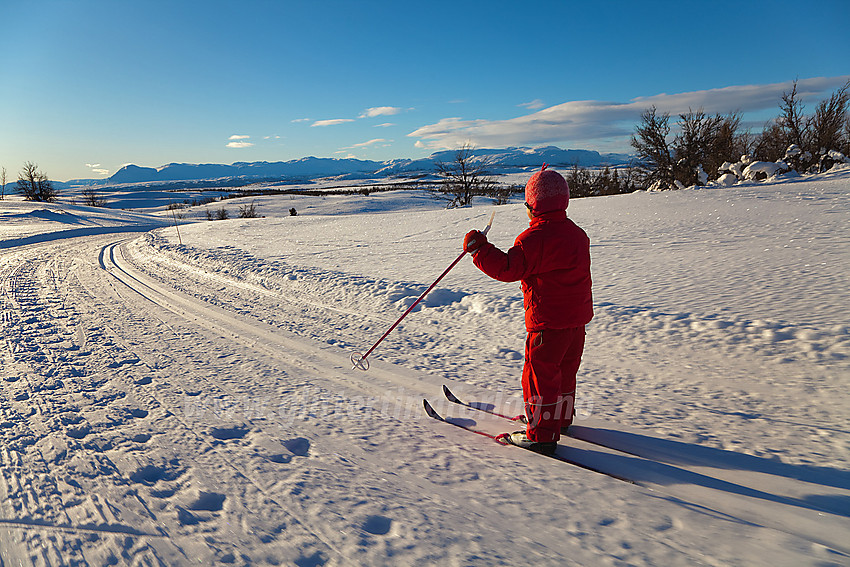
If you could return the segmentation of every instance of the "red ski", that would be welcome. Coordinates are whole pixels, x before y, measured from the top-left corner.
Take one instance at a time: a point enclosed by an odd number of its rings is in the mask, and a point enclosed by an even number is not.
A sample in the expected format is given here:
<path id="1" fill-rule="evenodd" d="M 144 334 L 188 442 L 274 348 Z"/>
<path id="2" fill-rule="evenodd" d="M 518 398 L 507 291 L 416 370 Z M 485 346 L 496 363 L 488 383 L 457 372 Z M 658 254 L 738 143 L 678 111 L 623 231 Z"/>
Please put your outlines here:
<path id="1" fill-rule="evenodd" d="M 479 435 L 489 438 L 502 445 L 516 446 L 508 442 L 504 439 L 509 433 L 495 435 L 476 429 L 472 426 L 467 425 L 463 423 L 444 418 L 438 413 L 433 408 L 427 399 L 423 399 L 424 408 L 428 416 L 434 419 Z M 546 455 L 542 453 L 535 453 L 547 457 L 552 458 L 584 469 L 611 477 L 632 484 L 639 484 L 632 480 L 614 473 L 599 469 L 590 465 L 576 461 L 556 452 L 551 455 Z"/>

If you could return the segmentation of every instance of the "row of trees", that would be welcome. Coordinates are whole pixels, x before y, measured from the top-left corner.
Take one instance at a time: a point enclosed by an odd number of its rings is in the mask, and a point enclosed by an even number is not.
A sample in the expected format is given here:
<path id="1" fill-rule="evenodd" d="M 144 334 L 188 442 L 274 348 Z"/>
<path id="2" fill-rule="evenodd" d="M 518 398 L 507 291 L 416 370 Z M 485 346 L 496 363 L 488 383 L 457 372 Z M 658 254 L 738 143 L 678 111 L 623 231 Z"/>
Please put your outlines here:
<path id="1" fill-rule="evenodd" d="M 638 188 L 635 183 L 634 169 L 630 167 L 622 170 L 616 168 L 612 169 L 607 166 L 595 172 L 575 164 L 565 177 L 570 188 L 570 193 L 572 198 L 621 194 L 633 192 Z"/>
<path id="2" fill-rule="evenodd" d="M 466 144 L 455 153 L 453 161 L 436 163 L 437 173 L 443 180 L 433 188 L 434 194 L 439 198 L 446 201 L 448 208 L 470 205 L 475 197 L 484 197 L 492 199 L 497 204 L 506 204 L 512 195 L 523 191 L 523 186 L 499 184 L 489 172 L 493 164 L 489 157 L 474 156 L 473 146 Z M 575 164 L 566 175 L 572 197 L 582 197 L 619 194 L 633 192 L 638 188 L 633 168 L 621 169 L 606 167 L 596 172 Z"/>
<path id="3" fill-rule="evenodd" d="M 839 153 L 850 156 L 850 81 L 816 106 L 814 114 L 806 115 L 798 93 L 796 80 L 790 92 L 783 93 L 780 104 L 780 115 L 765 125 L 761 134 L 753 135 L 749 130 L 741 131 L 741 114 L 736 112 L 725 115 L 708 115 L 701 109 L 680 114 L 675 135 L 671 136 L 670 113 L 660 113 L 656 107 L 650 107 L 642 115 L 630 142 L 637 155 L 636 180 L 639 186 L 665 189 L 704 183 L 719 176 L 719 167 L 726 162 L 736 162 L 744 155 L 751 155 L 755 160 L 773 162 L 784 160 L 788 167 L 800 172 L 814 172 L 823 171 L 834 165 Z"/>

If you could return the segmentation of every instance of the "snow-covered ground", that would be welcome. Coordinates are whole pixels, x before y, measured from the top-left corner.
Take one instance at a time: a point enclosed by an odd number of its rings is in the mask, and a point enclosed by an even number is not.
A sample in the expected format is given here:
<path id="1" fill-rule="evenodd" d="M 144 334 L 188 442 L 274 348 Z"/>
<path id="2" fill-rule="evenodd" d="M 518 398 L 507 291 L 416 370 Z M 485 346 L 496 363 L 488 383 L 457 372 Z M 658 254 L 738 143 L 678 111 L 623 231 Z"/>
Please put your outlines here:
<path id="1" fill-rule="evenodd" d="M 519 413 L 524 330 L 520 286 L 488 280 L 465 258 L 372 354 L 368 372 L 350 369 L 349 354 L 366 351 L 458 254 L 463 234 L 496 214 L 490 240 L 505 250 L 528 223 L 521 203 L 447 210 L 425 194 L 401 191 L 360 196 L 282 196 L 226 201 L 183 211 L 183 225 L 145 230 L 171 222 L 170 213 L 147 214 L 0 200 L 0 303 L 4 341 L 0 345 L 0 556 L 2 565 L 158 564 L 313 565 L 484 564 L 677 565 L 850 565 L 850 299 L 850 167 L 825 174 L 710 189 L 574 200 L 568 213 L 591 236 L 596 310 L 579 379 L 577 438 L 565 440 L 559 453 L 601 473 L 501 445 L 424 416 L 420 400 L 426 396 L 443 415 L 492 433 L 517 429 L 512 423 L 445 402 L 440 387 L 508 414 Z M 253 201 L 262 218 L 190 223 L 223 206 L 232 214 Z"/>

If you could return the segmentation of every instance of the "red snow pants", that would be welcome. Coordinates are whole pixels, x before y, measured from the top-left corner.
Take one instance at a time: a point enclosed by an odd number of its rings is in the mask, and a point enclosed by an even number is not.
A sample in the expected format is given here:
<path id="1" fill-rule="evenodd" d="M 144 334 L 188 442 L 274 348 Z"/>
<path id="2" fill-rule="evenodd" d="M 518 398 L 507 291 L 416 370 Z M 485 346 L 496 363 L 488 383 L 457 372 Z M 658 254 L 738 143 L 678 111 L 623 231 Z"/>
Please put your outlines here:
<path id="1" fill-rule="evenodd" d="M 576 386 L 576 375 L 580 365 L 585 339 L 585 327 L 580 327 L 555 330 L 546 330 L 528 333 L 525 348 L 525 361 L 522 377 L 522 382 L 526 416 L 528 418 L 527 437 L 534 442 L 544 442 L 559 441 L 561 427 L 570 425 L 572 421 Z"/>

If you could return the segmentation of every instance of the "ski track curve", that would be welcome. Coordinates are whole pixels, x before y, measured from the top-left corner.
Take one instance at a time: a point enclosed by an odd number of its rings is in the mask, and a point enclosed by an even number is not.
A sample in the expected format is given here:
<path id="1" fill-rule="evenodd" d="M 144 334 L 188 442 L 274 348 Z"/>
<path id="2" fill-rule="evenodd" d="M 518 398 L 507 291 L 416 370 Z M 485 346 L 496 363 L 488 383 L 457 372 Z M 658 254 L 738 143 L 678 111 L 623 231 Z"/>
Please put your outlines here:
<path id="1" fill-rule="evenodd" d="M 756 536 L 754 546 L 777 543 L 764 557 L 793 558 L 848 559 L 839 541 L 815 539 L 783 523 L 764 522 L 771 512 L 746 514 L 739 504 L 713 501 L 711 494 L 671 490 L 659 483 L 635 487 L 482 440 L 469 440 L 422 419 L 421 396 L 437 396 L 443 377 L 376 361 L 367 375 L 350 370 L 346 349 L 304 339 L 226 302 L 208 303 L 198 299 L 234 285 L 233 279 L 172 264 L 171 269 L 195 275 L 183 284 L 190 296 L 140 269 L 139 241 L 122 236 L 99 236 L 22 246 L 0 257 L 0 309 L 4 340 L 0 347 L 4 385 L 0 406 L 2 484 L 0 488 L 0 542 L 3 563 L 43 565 L 135 564 L 176 565 L 193 563 L 334 565 L 415 563 L 472 564 L 558 563 L 558 556 L 587 564 L 607 555 L 610 564 L 717 564 L 734 560 L 747 536 Z M 281 295 L 276 298 L 297 314 L 306 309 L 324 311 L 363 332 L 374 327 L 357 325 L 363 314 L 314 300 Z M 729 535 L 728 542 L 694 542 L 687 525 L 711 520 L 716 533 Z M 559 522 L 541 521 L 539 516 L 570 509 L 582 511 Z M 514 535 L 516 546 L 502 546 L 506 532 Z M 498 486 L 498 505 L 490 496 Z"/>

